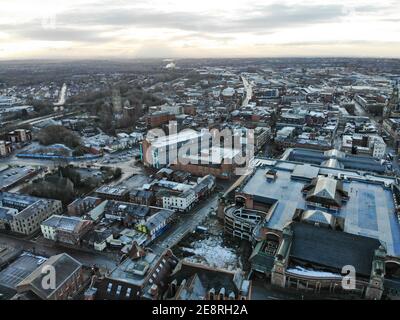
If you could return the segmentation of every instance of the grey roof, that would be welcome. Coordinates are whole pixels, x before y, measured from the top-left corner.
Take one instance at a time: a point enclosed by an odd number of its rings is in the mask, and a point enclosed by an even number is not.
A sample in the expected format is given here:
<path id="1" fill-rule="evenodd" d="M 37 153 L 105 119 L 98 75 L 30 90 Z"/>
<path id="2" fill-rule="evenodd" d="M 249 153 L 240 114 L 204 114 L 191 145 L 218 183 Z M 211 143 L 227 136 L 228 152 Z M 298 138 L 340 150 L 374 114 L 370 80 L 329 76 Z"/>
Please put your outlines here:
<path id="1" fill-rule="evenodd" d="M 76 230 L 82 223 L 83 222 L 89 220 L 84 220 L 78 217 L 73 216 L 75 217 L 57 215 L 53 215 L 43 222 L 42 223 L 43 225 L 72 232 Z"/>
<path id="2" fill-rule="evenodd" d="M 43 263 L 47 260 L 44 258 L 39 256 L 35 256 L 29 253 L 24 252 L 20 257 L 13 262 L 6 268 L 0 272 L 0 285 L 15 290 L 19 282 L 26 278 L 29 275 Z"/>
<path id="3" fill-rule="evenodd" d="M 175 211 L 171 210 L 164 209 L 164 210 L 159 211 L 147 219 L 146 223 L 145 224 L 149 230 L 150 229 L 157 228 L 158 226 L 169 219 L 174 215 L 175 215 Z"/>
<path id="4" fill-rule="evenodd" d="M 106 205 L 104 210 L 105 214 L 114 215 L 125 216 L 127 215 L 137 217 L 146 217 L 150 212 L 150 208 L 146 206 L 130 203 L 115 201 L 108 201 Z"/>
<path id="5" fill-rule="evenodd" d="M 13 218 L 12 210 L 11 212 L 12 209 L 8 208 L 0 207 L 0 220 L 11 222 Z"/>
<path id="6" fill-rule="evenodd" d="M 316 150 L 304 148 L 295 148 L 290 151 L 287 158 L 288 160 L 331 167 L 338 168 L 342 167 L 346 169 L 368 171 L 380 173 L 384 173 L 386 170 L 385 166 L 380 163 L 379 159 L 374 158 L 370 156 L 346 154 L 335 149 L 323 152 L 323 151 Z M 328 161 L 330 160 L 337 160 L 335 161 Z"/>
<path id="7" fill-rule="evenodd" d="M 344 166 L 336 159 L 330 159 L 323 161 L 321 165 L 324 166 L 334 168 L 343 168 Z"/>
<path id="8" fill-rule="evenodd" d="M 363 175 L 351 170 L 321 167 L 319 174 L 330 175 L 337 177 L 339 174 L 347 178 L 342 180 L 343 188 L 349 198 L 344 202 L 338 211 L 331 213 L 344 219 L 344 231 L 350 233 L 378 239 L 384 243 L 389 255 L 394 256 L 400 256 L 400 225 L 395 212 L 395 207 L 392 190 L 386 186 L 395 183 L 395 178 L 372 175 Z M 260 159 L 264 165 L 256 168 L 253 174 L 248 176 L 237 190 L 239 192 L 252 195 L 254 200 L 270 204 L 276 204 L 269 220 L 265 221 L 265 227 L 276 230 L 282 230 L 287 223 L 291 221 L 297 209 L 315 209 L 313 206 L 308 206 L 303 195 L 303 189 L 308 182 L 292 178 L 292 173 L 296 166 L 301 164 L 282 160 L 274 161 Z M 274 168 L 277 172 L 277 178 L 273 180 L 265 179 L 265 172 Z M 281 167 L 282 162 L 287 164 Z"/>
<path id="9" fill-rule="evenodd" d="M 42 299 L 49 299 L 63 283 L 69 279 L 69 277 L 82 267 L 82 264 L 67 254 L 63 253 L 51 257 L 43 264 L 31 273 L 31 274 L 18 284 L 17 288 L 22 287 L 29 286 L 30 289 Z M 47 273 L 42 273 L 42 271 L 45 266 L 52 266 L 55 268 L 56 278 L 56 289 L 44 289 L 42 285 L 42 281 L 43 277 L 47 275 Z"/>
<path id="10" fill-rule="evenodd" d="M 292 176 L 293 178 L 308 179 L 310 180 L 314 178 L 318 175 L 320 168 L 307 164 L 303 164 L 305 165 L 296 165 L 295 169 L 293 171 Z"/>
<path id="11" fill-rule="evenodd" d="M 369 277 L 371 272 L 372 262 L 374 256 L 374 252 L 381 245 L 378 240 L 366 237 L 351 234 L 326 228 L 316 227 L 308 224 L 296 222 L 292 224 L 293 236 L 293 240 L 290 254 L 291 258 L 296 258 L 301 260 L 318 264 L 322 266 L 338 269 L 340 273 L 344 265 L 351 265 L 355 267 L 356 273 Z"/>
<path id="12" fill-rule="evenodd" d="M 310 222 L 320 223 L 324 224 L 329 225 L 332 223 L 333 216 L 331 214 L 324 212 L 320 210 L 307 210 L 303 213 L 302 220 L 304 220 Z"/>
<path id="13" fill-rule="evenodd" d="M 178 285 L 185 279 L 190 282 L 191 277 L 196 277 L 196 281 L 192 282 L 195 287 L 189 288 L 195 292 L 200 293 L 204 292 L 204 288 L 207 292 L 214 287 L 216 295 L 218 294 L 220 289 L 223 288 L 228 292 L 234 292 L 237 297 L 239 289 L 235 281 L 235 273 L 228 271 L 211 268 L 201 264 L 195 264 L 183 261 L 177 268 L 174 273 L 171 277 L 170 281 L 177 280 Z M 191 295 L 186 295 L 187 300 L 194 297 Z"/>

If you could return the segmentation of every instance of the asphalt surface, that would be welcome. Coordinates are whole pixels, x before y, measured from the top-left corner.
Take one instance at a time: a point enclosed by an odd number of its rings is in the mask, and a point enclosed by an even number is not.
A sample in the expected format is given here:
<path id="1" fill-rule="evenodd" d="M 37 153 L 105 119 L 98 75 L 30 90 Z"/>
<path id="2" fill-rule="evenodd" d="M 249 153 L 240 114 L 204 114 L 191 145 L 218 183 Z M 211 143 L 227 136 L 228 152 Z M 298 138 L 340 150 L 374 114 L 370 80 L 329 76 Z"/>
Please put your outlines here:
<path id="1" fill-rule="evenodd" d="M 116 267 L 117 259 L 114 257 L 101 253 L 91 252 L 87 252 L 77 249 L 60 246 L 49 243 L 40 242 L 40 243 L 30 240 L 20 238 L 10 235 L 4 234 L 0 234 L 0 244 L 4 244 L 10 246 L 22 249 L 22 250 L 31 252 L 37 255 L 41 255 L 47 257 L 58 254 L 62 253 L 66 253 L 70 255 L 79 261 L 86 266 L 90 266 L 94 264 L 105 269 L 111 270 Z"/>
<path id="2" fill-rule="evenodd" d="M 154 243 L 149 246 L 155 253 L 159 253 L 163 252 L 166 248 L 171 248 L 175 245 L 187 234 L 193 231 L 198 226 L 199 226 L 209 213 L 212 208 L 216 209 L 218 204 L 218 195 L 214 194 L 213 196 L 200 202 L 191 212 L 185 213 L 180 214 L 179 218 L 176 224 L 169 229 L 158 239 Z"/>

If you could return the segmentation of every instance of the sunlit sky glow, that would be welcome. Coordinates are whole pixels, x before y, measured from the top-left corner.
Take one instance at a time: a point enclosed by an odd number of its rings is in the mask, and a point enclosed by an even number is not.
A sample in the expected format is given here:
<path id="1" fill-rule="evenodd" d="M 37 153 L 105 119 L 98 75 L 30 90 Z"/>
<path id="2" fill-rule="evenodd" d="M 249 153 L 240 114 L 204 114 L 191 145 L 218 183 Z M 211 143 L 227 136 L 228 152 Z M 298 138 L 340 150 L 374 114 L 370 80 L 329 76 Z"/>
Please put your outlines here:
<path id="1" fill-rule="evenodd" d="M 400 57 L 400 0 L 371 1 L 367 0 L 298 1 L 266 0 L 197 0 L 155 0 L 151 1 L 133 0 L 0 0 L 0 59 L 59 58 L 140 58 L 263 57 L 286 56 L 347 56 Z"/>

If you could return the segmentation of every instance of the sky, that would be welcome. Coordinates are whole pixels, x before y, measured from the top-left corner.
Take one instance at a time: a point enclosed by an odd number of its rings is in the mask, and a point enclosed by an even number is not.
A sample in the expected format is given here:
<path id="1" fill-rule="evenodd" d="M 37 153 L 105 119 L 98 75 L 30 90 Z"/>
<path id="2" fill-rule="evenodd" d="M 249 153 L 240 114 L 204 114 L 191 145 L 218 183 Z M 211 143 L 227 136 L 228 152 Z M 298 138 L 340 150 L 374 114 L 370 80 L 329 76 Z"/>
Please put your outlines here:
<path id="1" fill-rule="evenodd" d="M 100 58 L 195 58 L 323 56 L 390 57 L 400 58 L 400 0 L 319 0 L 240 0 L 151 0 L 0 0 L 0 60 L 27 59 L 69 58 L 73 59 Z"/>

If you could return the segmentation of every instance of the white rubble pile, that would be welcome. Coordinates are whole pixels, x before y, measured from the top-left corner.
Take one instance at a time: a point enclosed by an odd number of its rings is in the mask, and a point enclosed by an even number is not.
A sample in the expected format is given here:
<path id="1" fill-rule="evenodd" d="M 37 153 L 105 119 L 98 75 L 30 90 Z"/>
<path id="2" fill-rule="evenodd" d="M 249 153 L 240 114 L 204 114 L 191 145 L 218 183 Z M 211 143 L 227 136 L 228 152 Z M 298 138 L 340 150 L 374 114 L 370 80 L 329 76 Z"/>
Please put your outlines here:
<path id="1" fill-rule="evenodd" d="M 211 237 L 205 240 L 201 240 L 191 243 L 192 248 L 180 248 L 184 251 L 193 254 L 193 256 L 187 257 L 184 259 L 190 262 L 197 263 L 204 263 L 212 267 L 233 270 L 237 269 L 239 267 L 238 263 L 238 258 L 234 250 L 223 246 L 222 243 L 222 238 L 218 237 Z"/>

